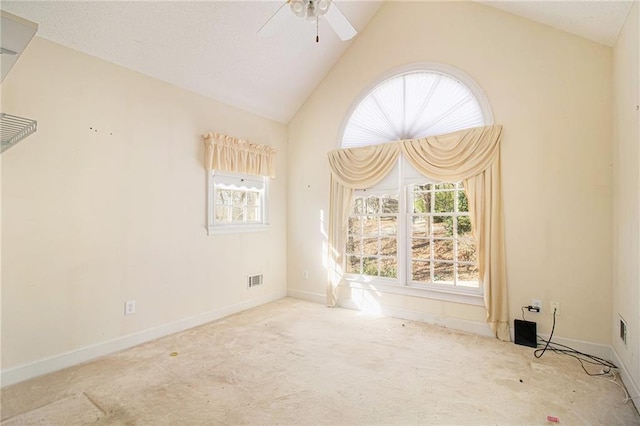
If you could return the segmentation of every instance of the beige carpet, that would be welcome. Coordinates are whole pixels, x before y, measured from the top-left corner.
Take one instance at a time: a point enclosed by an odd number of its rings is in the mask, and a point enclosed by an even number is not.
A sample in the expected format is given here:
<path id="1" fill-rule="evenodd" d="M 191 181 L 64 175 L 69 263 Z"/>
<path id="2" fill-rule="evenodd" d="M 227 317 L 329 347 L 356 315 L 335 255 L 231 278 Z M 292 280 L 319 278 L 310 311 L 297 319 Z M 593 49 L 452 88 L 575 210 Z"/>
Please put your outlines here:
<path id="1" fill-rule="evenodd" d="M 602 378 L 587 377 L 575 359 L 547 352 L 540 360 L 533 357 L 533 349 L 410 321 L 365 316 L 355 312 L 288 298 L 72 368 L 2 389 L 2 425 L 52 424 L 57 425 L 95 424 L 178 425 L 294 424 L 298 425 L 423 424 L 454 425 L 547 425 L 547 415 L 558 417 L 562 425 L 640 425 L 640 419 L 631 402 L 623 405 L 624 391 L 619 385 Z"/>

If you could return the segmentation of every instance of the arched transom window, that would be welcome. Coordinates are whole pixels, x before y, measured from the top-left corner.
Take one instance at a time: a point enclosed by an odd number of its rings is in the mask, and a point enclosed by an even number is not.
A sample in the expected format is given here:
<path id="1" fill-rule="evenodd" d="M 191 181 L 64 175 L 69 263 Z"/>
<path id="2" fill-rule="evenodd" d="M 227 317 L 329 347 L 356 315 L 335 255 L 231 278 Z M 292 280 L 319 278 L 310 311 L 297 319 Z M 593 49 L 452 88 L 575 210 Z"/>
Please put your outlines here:
<path id="1" fill-rule="evenodd" d="M 395 76 L 384 81 L 368 92 L 353 111 L 344 129 L 341 146 L 347 148 L 448 133 L 462 129 L 481 126 L 489 124 L 478 98 L 468 86 L 452 76 L 439 71 L 413 71 Z"/>

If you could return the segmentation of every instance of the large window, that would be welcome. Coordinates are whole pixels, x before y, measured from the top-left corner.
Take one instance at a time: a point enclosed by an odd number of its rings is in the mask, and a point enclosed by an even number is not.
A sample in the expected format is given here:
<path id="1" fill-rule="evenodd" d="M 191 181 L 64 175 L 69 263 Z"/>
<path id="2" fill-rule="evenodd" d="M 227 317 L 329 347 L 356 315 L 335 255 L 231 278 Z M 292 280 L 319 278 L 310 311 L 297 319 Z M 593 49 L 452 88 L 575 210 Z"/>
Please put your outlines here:
<path id="1" fill-rule="evenodd" d="M 354 210 L 349 220 L 346 252 L 347 258 L 347 272 L 351 273 L 397 279 L 398 263 L 398 224 L 399 208 L 398 197 L 397 193 L 393 194 L 356 196 Z"/>
<path id="2" fill-rule="evenodd" d="M 373 188 L 356 192 L 354 206 L 347 225 L 346 260 L 346 273 L 354 275 L 359 275 L 391 284 L 401 284 L 417 288 L 436 288 L 469 292 L 479 291 L 479 286 L 476 241 L 472 234 L 466 194 L 462 183 L 436 182 L 404 172 L 398 179 L 400 184 L 396 190 Z M 406 170 L 408 165 L 400 168 Z"/>
<path id="3" fill-rule="evenodd" d="M 351 279 L 364 278 L 371 284 L 390 284 L 398 287 L 480 295 L 477 243 L 473 237 L 466 193 L 462 182 L 442 182 L 420 175 L 401 157 L 395 170 L 381 183 L 371 188 L 355 192 L 355 203 L 348 222 L 346 245 L 346 272 Z M 467 128 L 487 125 L 491 120 L 488 105 L 470 80 L 463 83 L 465 77 L 457 71 L 447 72 L 441 68 L 403 72 L 382 82 L 369 91 L 355 107 L 345 124 L 341 144 L 341 148 L 347 148 L 448 133 Z"/>
<path id="4" fill-rule="evenodd" d="M 466 195 L 462 183 L 429 183 L 421 185 L 413 184 L 408 186 L 409 204 L 410 239 L 411 283 L 429 283 L 478 288 L 478 268 L 476 258 L 476 241 L 472 235 Z"/>
<path id="5" fill-rule="evenodd" d="M 229 173 L 211 172 L 209 183 L 209 234 L 249 231 L 264 229 L 267 223 L 266 212 L 268 178 L 264 177 Z"/>

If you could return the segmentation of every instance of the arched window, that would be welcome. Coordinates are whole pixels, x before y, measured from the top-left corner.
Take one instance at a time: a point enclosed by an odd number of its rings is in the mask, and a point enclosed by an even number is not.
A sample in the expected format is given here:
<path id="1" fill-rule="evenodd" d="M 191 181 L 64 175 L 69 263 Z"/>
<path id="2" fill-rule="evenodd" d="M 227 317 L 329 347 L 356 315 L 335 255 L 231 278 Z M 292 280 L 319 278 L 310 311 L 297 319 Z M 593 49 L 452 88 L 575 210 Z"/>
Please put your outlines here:
<path id="1" fill-rule="evenodd" d="M 472 234 L 465 190 L 462 182 L 440 182 L 421 175 L 401 158 L 393 171 L 381 182 L 374 187 L 355 191 L 355 203 L 349 219 L 345 251 L 346 259 L 346 273 L 357 281 L 359 276 L 371 283 L 392 284 L 410 288 L 427 290 L 428 296 L 477 304 L 481 304 L 479 279 L 476 241 Z M 419 138 L 492 124 L 493 119 L 486 99 L 475 83 L 458 71 L 438 67 L 433 69 L 420 69 L 401 72 L 383 81 L 368 91 L 354 107 L 345 122 L 341 139 L 341 148 L 350 148 L 407 139 Z"/>
<path id="2" fill-rule="evenodd" d="M 454 69 L 449 69 L 441 66 L 437 68 L 448 70 L 415 70 L 397 74 L 383 81 L 367 92 L 351 113 L 342 133 L 341 147 L 346 148 L 383 143 L 397 140 L 417 138 L 448 133 L 463 129 L 493 124 L 488 104 L 481 92 L 470 79 Z"/>

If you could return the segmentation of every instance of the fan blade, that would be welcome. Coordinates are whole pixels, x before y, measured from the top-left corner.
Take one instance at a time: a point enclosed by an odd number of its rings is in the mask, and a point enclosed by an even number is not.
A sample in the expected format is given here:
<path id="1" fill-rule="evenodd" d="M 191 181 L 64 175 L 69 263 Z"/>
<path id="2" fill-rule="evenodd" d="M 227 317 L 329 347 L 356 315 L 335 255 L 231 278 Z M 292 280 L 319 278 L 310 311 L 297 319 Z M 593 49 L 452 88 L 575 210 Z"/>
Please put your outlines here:
<path id="1" fill-rule="evenodd" d="M 329 24 L 339 37 L 344 41 L 349 40 L 354 37 L 357 33 L 356 29 L 353 27 L 344 15 L 338 8 L 334 1 L 331 5 L 324 16 Z"/>
<path id="2" fill-rule="evenodd" d="M 274 34 L 278 29 L 282 27 L 285 22 L 288 18 L 290 12 L 285 6 L 289 5 L 289 0 L 287 0 L 281 5 L 275 13 L 273 13 L 257 32 L 258 35 L 262 37 L 268 37 Z"/>

